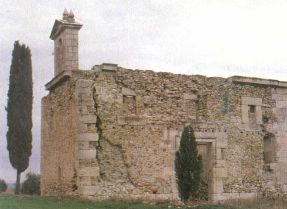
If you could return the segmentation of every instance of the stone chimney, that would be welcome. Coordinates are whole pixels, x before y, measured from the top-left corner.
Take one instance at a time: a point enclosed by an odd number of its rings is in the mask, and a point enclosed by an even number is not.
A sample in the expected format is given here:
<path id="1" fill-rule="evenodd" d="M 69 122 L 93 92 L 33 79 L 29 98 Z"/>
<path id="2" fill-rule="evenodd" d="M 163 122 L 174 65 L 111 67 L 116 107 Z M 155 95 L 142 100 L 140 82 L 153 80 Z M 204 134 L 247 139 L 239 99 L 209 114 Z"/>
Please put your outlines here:
<path id="1" fill-rule="evenodd" d="M 79 59 L 78 46 L 79 48 L 78 32 L 83 25 L 75 21 L 74 14 L 71 9 L 69 13 L 66 8 L 63 13 L 63 17 L 61 20 L 57 19 L 54 24 L 52 31 L 50 35 L 50 39 L 54 40 L 54 75 L 56 76 L 63 71 L 79 70 Z"/>

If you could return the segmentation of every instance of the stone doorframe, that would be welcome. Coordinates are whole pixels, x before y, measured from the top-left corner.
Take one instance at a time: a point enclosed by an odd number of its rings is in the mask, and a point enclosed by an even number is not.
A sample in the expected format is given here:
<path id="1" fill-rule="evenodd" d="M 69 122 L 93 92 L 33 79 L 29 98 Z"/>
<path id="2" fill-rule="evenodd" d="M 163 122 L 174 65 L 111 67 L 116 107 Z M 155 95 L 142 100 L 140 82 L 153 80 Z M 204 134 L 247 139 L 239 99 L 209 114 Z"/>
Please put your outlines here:
<path id="1" fill-rule="evenodd" d="M 227 147 L 227 136 L 225 128 L 216 128 L 215 129 L 216 125 L 204 124 L 197 124 L 193 127 L 195 133 L 196 141 L 200 144 L 205 144 L 210 146 L 211 164 L 210 173 L 208 174 L 209 178 L 208 185 L 208 200 L 211 202 L 218 202 L 224 200 L 223 179 L 227 177 L 227 173 L 225 156 L 225 150 Z M 173 141 L 175 141 L 174 146 L 173 153 L 175 154 L 176 150 L 179 148 L 180 138 L 183 128 L 174 129 L 173 130 L 169 129 L 169 137 Z M 178 193 L 175 178 L 175 173 L 174 172 L 172 183 L 173 181 L 173 187 L 172 192 L 174 197 L 177 196 L 178 198 Z"/>
<path id="2" fill-rule="evenodd" d="M 210 166 L 211 164 L 210 170 L 208 176 L 209 177 L 208 182 L 208 200 L 212 202 L 216 202 L 224 200 L 223 189 L 223 180 L 227 175 L 225 155 L 225 150 L 227 147 L 227 137 L 224 129 L 210 128 L 195 128 L 195 135 L 197 143 L 202 144 L 210 145 L 210 155 L 211 159 Z"/>

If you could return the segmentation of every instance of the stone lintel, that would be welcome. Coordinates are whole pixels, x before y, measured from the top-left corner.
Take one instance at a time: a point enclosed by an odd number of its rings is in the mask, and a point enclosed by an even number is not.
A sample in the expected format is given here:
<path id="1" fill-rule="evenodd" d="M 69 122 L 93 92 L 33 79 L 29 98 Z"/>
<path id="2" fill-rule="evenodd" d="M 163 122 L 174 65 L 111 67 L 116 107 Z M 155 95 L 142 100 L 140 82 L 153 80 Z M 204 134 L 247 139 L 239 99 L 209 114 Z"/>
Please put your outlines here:
<path id="1" fill-rule="evenodd" d="M 52 90 L 56 87 L 62 82 L 68 80 L 71 76 L 72 78 L 72 71 L 63 71 L 56 76 L 50 81 L 45 85 L 46 90 Z"/>
<path id="2" fill-rule="evenodd" d="M 216 137 L 215 133 L 211 132 L 194 132 L 196 139 L 215 139 Z"/>
<path id="3" fill-rule="evenodd" d="M 123 87 L 122 90 L 122 94 L 128 96 L 136 96 L 136 93 L 132 90 L 128 88 Z"/>
<path id="4" fill-rule="evenodd" d="M 287 88 L 287 82 L 275 80 L 270 79 L 266 79 L 251 77 L 233 76 L 228 78 L 229 81 L 235 83 L 247 84 L 264 85 L 276 87 Z"/>
<path id="5" fill-rule="evenodd" d="M 241 97 L 242 105 L 249 105 L 262 106 L 262 98 L 248 97 Z"/>

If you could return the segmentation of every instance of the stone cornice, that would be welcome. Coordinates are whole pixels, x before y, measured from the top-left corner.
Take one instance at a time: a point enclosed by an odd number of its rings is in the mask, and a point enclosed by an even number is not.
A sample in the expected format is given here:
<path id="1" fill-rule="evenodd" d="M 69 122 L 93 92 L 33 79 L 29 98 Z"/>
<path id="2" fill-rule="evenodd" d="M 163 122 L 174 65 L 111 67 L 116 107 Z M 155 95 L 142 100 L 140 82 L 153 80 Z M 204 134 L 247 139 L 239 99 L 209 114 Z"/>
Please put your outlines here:
<path id="1" fill-rule="evenodd" d="M 253 77 L 234 76 L 233 76 L 228 78 L 229 81 L 235 83 L 248 84 L 263 85 L 275 87 L 287 88 L 287 82 L 275 80 L 269 79 L 265 79 Z"/>

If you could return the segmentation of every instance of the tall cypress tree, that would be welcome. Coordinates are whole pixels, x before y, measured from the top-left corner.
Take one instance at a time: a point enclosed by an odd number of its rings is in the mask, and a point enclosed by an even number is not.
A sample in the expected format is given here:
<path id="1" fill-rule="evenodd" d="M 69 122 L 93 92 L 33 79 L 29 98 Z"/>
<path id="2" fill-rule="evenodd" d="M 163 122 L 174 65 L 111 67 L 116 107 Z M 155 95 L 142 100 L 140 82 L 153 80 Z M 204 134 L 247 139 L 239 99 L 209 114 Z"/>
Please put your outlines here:
<path id="1" fill-rule="evenodd" d="M 202 164 L 202 157 L 198 154 L 197 145 L 192 127 L 188 126 L 184 128 L 181 138 L 179 150 L 176 152 L 175 161 L 175 168 L 179 195 L 182 201 L 186 202 L 190 196 L 194 199 L 199 188 L 201 180 Z"/>
<path id="2" fill-rule="evenodd" d="M 10 69 L 9 88 L 8 93 L 7 116 L 7 123 L 8 127 L 7 138 L 7 148 L 9 152 L 9 157 L 11 165 L 17 170 L 17 174 L 15 194 L 19 194 L 20 188 L 20 177 L 22 172 L 26 170 L 29 165 L 29 157 L 31 156 L 32 142 L 32 135 L 31 131 L 32 127 L 32 103 L 33 99 L 32 84 L 32 71 L 31 54 L 30 49 L 23 44 L 20 44 L 19 41 L 15 41 L 13 50 L 12 55 L 12 63 Z"/>

